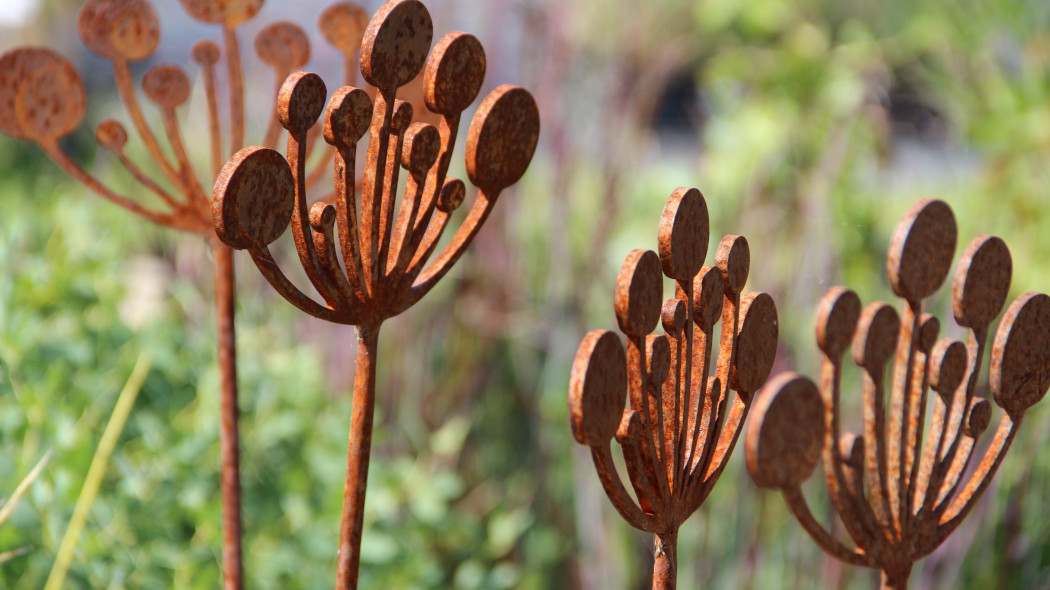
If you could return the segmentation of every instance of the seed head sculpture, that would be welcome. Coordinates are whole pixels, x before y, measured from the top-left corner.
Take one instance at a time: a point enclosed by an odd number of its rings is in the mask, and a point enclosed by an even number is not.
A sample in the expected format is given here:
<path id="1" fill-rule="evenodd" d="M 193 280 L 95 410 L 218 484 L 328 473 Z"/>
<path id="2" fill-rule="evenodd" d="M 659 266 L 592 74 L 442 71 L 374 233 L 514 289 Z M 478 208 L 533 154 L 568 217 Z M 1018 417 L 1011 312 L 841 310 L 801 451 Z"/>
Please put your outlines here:
<path id="1" fill-rule="evenodd" d="M 361 71 L 366 81 L 379 89 L 373 102 L 362 89 L 345 86 L 336 91 L 324 106 L 327 91 L 320 77 L 303 71 L 291 74 L 280 88 L 277 109 L 279 123 L 289 131 L 287 157 L 265 146 L 241 149 L 222 169 L 213 192 L 212 213 L 218 237 L 234 248 L 248 250 L 261 273 L 280 294 L 301 310 L 323 320 L 357 326 L 358 348 L 337 575 L 337 589 L 356 588 L 375 396 L 377 341 L 382 322 L 416 304 L 448 272 L 476 236 L 502 191 L 519 180 L 530 162 L 539 136 L 539 115 L 535 101 L 524 88 L 498 86 L 480 104 L 469 128 L 466 150 L 466 173 L 479 192 L 461 226 L 434 260 L 430 261 L 450 220 L 466 196 L 465 182 L 447 176 L 462 114 L 480 92 L 485 72 L 485 54 L 477 38 L 465 33 L 449 33 L 430 51 L 433 28 L 428 10 L 418 0 L 392 0 L 382 6 L 367 26 L 361 48 Z M 305 179 L 306 141 L 322 113 L 323 138 L 335 148 L 335 192 L 328 197 L 308 205 Z M 298 289 L 281 270 L 268 249 L 290 223 L 302 268 L 324 302 L 317 302 Z M 441 116 L 439 127 L 414 121 L 412 105 L 397 99 L 398 90 L 423 71 L 425 107 Z M 357 195 L 354 176 L 358 140 L 369 134 L 361 194 Z M 400 168 L 408 172 L 403 195 L 397 197 Z"/>
<path id="2" fill-rule="evenodd" d="M 116 88 L 128 117 L 154 167 L 141 167 L 134 152 L 126 149 L 130 136 L 122 124 L 112 119 L 101 122 L 94 132 L 100 146 L 113 153 L 145 193 L 152 194 L 154 203 L 118 194 L 80 166 L 61 146 L 60 140 L 75 131 L 84 117 L 87 100 L 82 80 L 71 62 L 48 48 L 21 47 L 0 55 L 0 131 L 12 137 L 36 142 L 64 171 L 100 196 L 153 223 L 210 237 L 215 263 L 215 301 L 221 388 L 221 426 L 224 587 L 230 590 L 242 588 L 238 422 L 234 317 L 233 259 L 230 248 L 215 238 L 207 192 L 226 157 L 245 145 L 245 116 L 243 70 L 237 28 L 259 12 L 264 0 L 180 0 L 183 8 L 194 19 L 221 26 L 223 46 L 207 39 L 194 44 L 189 54 L 200 68 L 206 98 L 208 130 L 185 135 L 177 113 L 191 96 L 190 78 L 178 65 L 162 64 L 150 68 L 141 79 L 141 91 L 156 108 L 170 151 L 166 151 L 140 103 L 129 64 L 149 58 L 159 45 L 161 30 L 157 13 L 147 0 L 86 0 L 77 18 L 79 35 L 88 49 L 112 62 Z M 254 41 L 257 56 L 273 68 L 278 84 L 310 59 L 310 47 L 306 33 L 294 23 L 277 22 L 261 30 Z M 356 80 L 351 66 L 368 20 L 363 8 L 342 1 L 324 10 L 318 23 L 326 40 L 343 54 L 348 85 Z M 225 65 L 228 100 L 229 151 L 223 150 L 217 69 Z M 197 170 L 191 157 L 195 145 L 187 145 L 183 138 L 208 137 L 212 171 Z M 263 139 L 265 145 L 276 146 L 281 130 L 275 114 Z M 326 150 L 311 173 L 311 184 L 326 172 L 333 150 Z"/>
<path id="3" fill-rule="evenodd" d="M 697 189 L 679 188 L 671 195 L 661 216 L 658 253 L 636 249 L 627 256 L 617 279 L 614 302 L 618 325 L 627 338 L 626 354 L 618 336 L 607 329 L 588 332 L 576 353 L 569 384 L 569 418 L 576 441 L 589 447 L 604 490 L 621 516 L 636 529 L 655 534 L 654 590 L 675 588 L 677 567 L 677 534 L 681 525 L 707 498 L 730 457 L 755 393 L 770 375 L 777 348 L 778 322 L 775 304 L 769 294 L 742 291 L 749 274 L 750 252 L 744 236 L 724 236 L 717 249 L 714 266 L 704 266 L 709 238 L 708 207 Z M 621 446 L 634 498 L 626 490 L 614 464 L 610 444 L 614 437 Z M 663 283 L 662 273 L 675 281 L 675 296 L 661 303 Z M 716 366 L 712 364 L 715 325 L 722 321 Z M 664 335 L 651 334 L 659 322 L 664 327 Z"/>
<path id="4" fill-rule="evenodd" d="M 895 231 L 886 268 L 893 291 L 905 301 L 901 316 L 890 305 L 876 301 L 863 308 L 856 293 L 840 286 L 830 289 L 819 306 L 816 333 L 823 359 L 819 386 L 802 376 L 791 372 L 774 379 L 758 394 L 745 442 L 748 469 L 758 486 L 780 489 L 797 519 L 823 550 L 844 562 L 882 570 L 882 588 L 905 589 L 914 562 L 932 552 L 959 526 L 989 484 L 1008 449 L 1027 409 L 1042 398 L 1050 385 L 1050 296 L 1025 292 L 1008 307 L 992 342 L 989 383 L 994 402 L 1004 410 L 992 441 L 964 486 L 962 481 L 975 452 L 975 442 L 991 423 L 991 403 L 975 395 L 990 327 L 1006 301 L 1011 278 L 1011 257 L 1003 240 L 982 234 L 968 244 L 955 271 L 951 300 L 956 322 L 968 331 L 967 344 L 945 338 L 938 341 L 939 320 L 923 312 L 922 301 L 934 294 L 948 276 L 958 234 L 952 210 L 943 201 L 923 200 L 912 207 Z M 830 498 L 856 549 L 850 549 L 815 520 L 799 488 L 815 468 L 821 457 Z M 843 358 L 849 346 L 863 373 L 863 434 L 843 433 L 839 411 Z M 895 360 L 889 383 L 889 402 L 886 406 L 886 366 L 892 356 Z M 928 387 L 934 390 L 932 416 L 926 420 Z"/>

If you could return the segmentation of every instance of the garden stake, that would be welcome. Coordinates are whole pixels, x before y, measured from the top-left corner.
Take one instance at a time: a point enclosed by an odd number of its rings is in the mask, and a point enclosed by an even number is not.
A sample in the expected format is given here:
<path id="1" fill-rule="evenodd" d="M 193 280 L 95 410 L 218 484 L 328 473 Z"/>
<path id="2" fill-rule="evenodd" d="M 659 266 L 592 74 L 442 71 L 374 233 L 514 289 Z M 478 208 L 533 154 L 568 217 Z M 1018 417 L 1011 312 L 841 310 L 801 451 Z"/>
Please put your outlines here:
<path id="1" fill-rule="evenodd" d="M 627 338 L 626 356 L 619 337 L 609 330 L 592 330 L 585 337 L 576 354 L 570 378 L 568 409 L 573 434 L 578 443 L 588 445 L 602 484 L 614 507 L 631 526 L 655 535 L 654 589 L 676 588 L 678 531 L 682 523 L 703 503 L 715 485 L 737 441 L 753 396 L 770 374 L 777 349 L 778 321 L 774 301 L 767 293 L 742 292 L 749 273 L 750 253 L 746 238 L 730 234 L 720 241 L 713 266 L 704 266 L 709 240 L 709 218 L 706 202 L 698 189 L 680 188 L 672 193 L 661 216 L 658 253 L 637 249 L 628 254 L 617 279 L 614 304 L 618 325 Z M 610 442 L 614 437 L 620 443 L 635 498 L 625 488 L 614 464 Z M 675 281 L 675 296 L 661 303 L 663 285 L 661 272 Z M 716 367 L 712 365 L 714 328 L 722 320 Z M 660 321 L 666 334 L 650 334 Z M 730 391 L 738 392 L 730 402 Z"/>
<path id="2" fill-rule="evenodd" d="M 934 294 L 948 276 L 958 232 L 951 208 L 940 200 L 924 200 L 914 205 L 896 229 L 887 260 L 887 273 L 894 292 L 905 301 L 902 318 L 891 306 L 877 301 L 863 308 L 856 293 L 840 286 L 830 289 L 819 306 L 816 333 L 823 358 L 819 386 L 795 372 L 779 376 L 759 393 L 745 443 L 748 469 L 758 486 L 780 489 L 794 515 L 822 549 L 843 562 L 880 569 L 882 589 L 905 589 L 914 562 L 932 552 L 959 526 L 988 486 L 1010 445 L 1026 410 L 1043 397 L 1050 385 L 1050 296 L 1032 292 L 1021 295 L 1009 306 L 992 342 L 989 383 L 993 399 L 1005 411 L 992 441 L 964 487 L 963 480 L 975 452 L 976 439 L 990 425 L 991 404 L 975 395 L 990 326 L 1007 299 L 1012 271 L 1010 252 L 1000 238 L 981 234 L 968 244 L 956 269 L 951 300 L 956 323 L 968 330 L 967 344 L 946 338 L 938 341 L 939 319 L 923 312 L 922 301 Z M 829 498 L 857 549 L 850 549 L 814 519 L 800 489 L 822 455 Z M 863 434 L 842 433 L 839 409 L 843 355 L 851 345 L 854 361 L 863 369 Z M 888 408 L 884 402 L 886 363 L 895 355 Z M 926 418 L 928 386 L 934 390 L 932 417 Z"/>
<path id="3" fill-rule="evenodd" d="M 361 47 L 361 71 L 366 82 L 378 88 L 374 103 L 364 91 L 347 85 L 337 90 L 325 106 L 327 89 L 319 76 L 305 72 L 292 73 L 280 88 L 277 111 L 280 123 L 289 133 L 286 157 L 266 146 L 241 149 L 222 169 L 213 192 L 212 213 L 218 237 L 234 248 L 248 250 L 261 273 L 281 295 L 302 311 L 323 320 L 357 326 L 358 346 L 336 582 L 337 590 L 357 588 L 363 515 L 374 411 L 378 335 L 381 324 L 419 301 L 452 267 L 480 230 L 502 190 L 517 182 L 530 163 L 539 135 L 539 114 L 533 97 L 524 89 L 507 85 L 496 88 L 482 101 L 470 125 L 466 149 L 466 173 L 479 192 L 458 231 L 431 264 L 427 264 L 455 210 L 464 202 L 465 182 L 447 176 L 462 113 L 474 100 L 482 86 L 487 61 L 478 39 L 460 31 L 444 36 L 429 54 L 433 31 L 429 10 L 417 0 L 393 0 L 383 5 L 368 24 Z M 323 138 L 335 148 L 335 193 L 308 205 L 305 170 L 309 132 L 323 111 Z M 325 303 L 318 303 L 291 283 L 276 263 L 268 247 L 290 223 L 302 268 Z M 398 90 L 423 71 L 425 107 L 441 116 L 439 127 L 413 120 L 413 105 L 397 99 Z M 354 177 L 358 140 L 369 133 L 361 193 L 358 197 Z M 397 198 L 400 167 L 408 171 L 404 194 Z"/>
<path id="4" fill-rule="evenodd" d="M 218 44 L 206 39 L 192 46 L 191 57 L 200 66 L 208 108 L 211 172 L 203 174 L 194 168 L 175 110 L 190 99 L 191 86 L 187 74 L 176 65 L 154 65 L 142 78 L 142 92 L 158 109 L 172 155 L 166 155 L 140 106 L 129 63 L 150 57 L 159 43 L 160 27 L 156 12 L 147 0 L 87 0 L 78 14 L 78 31 L 87 48 L 112 62 L 117 90 L 136 131 L 163 178 L 160 182 L 140 167 L 125 150 L 129 137 L 122 123 L 106 119 L 96 128 L 95 138 L 102 147 L 112 152 L 141 186 L 165 204 L 160 211 L 116 193 L 74 162 L 58 142 L 77 128 L 85 114 L 86 98 L 81 78 L 69 60 L 46 48 L 21 47 L 0 55 L 0 131 L 15 138 L 35 141 L 64 171 L 102 197 L 156 224 L 208 236 L 214 257 L 215 307 L 221 387 L 221 430 L 224 588 L 232 590 L 243 588 L 241 537 L 237 386 L 234 320 L 234 269 L 231 249 L 214 237 L 207 194 L 200 177 L 215 178 L 226 155 L 244 146 L 244 89 L 237 27 L 257 14 L 264 0 L 180 0 L 185 10 L 195 19 L 221 26 L 228 84 L 230 151 L 222 151 L 215 69 L 223 57 Z M 309 60 L 310 48 L 306 33 L 293 23 L 277 22 L 263 29 L 254 40 L 258 56 L 274 68 L 278 83 Z M 343 53 L 347 65 L 352 61 L 368 18 L 363 8 L 344 2 L 329 7 L 318 22 L 325 39 Z M 280 130 L 275 117 L 265 138 L 266 145 L 276 145 Z M 353 83 L 352 69 L 347 67 L 347 83 Z M 322 159 L 315 171 L 327 168 Z"/>

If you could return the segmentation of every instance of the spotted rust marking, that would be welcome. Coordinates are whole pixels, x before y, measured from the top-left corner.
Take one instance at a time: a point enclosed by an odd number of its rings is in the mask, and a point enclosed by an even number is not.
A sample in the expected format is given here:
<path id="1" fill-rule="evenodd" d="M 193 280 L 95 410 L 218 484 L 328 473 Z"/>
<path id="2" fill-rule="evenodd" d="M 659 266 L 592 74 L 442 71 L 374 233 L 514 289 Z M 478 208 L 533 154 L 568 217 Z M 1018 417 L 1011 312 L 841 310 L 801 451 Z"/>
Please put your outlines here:
<path id="1" fill-rule="evenodd" d="M 280 21 L 269 25 L 261 30 L 256 36 L 254 45 L 256 52 L 260 59 L 278 71 L 286 73 L 304 66 L 309 61 L 311 52 L 308 38 L 305 31 L 296 24 L 285 21 Z"/>
<path id="2" fill-rule="evenodd" d="M 79 76 L 69 61 L 49 49 L 31 47 L 14 49 L 0 56 L 0 131 L 15 138 L 42 142 L 57 139 L 72 133 L 82 120 L 86 107 L 86 96 Z"/>
<path id="3" fill-rule="evenodd" d="M 612 331 L 594 330 L 582 342 L 574 359 L 569 387 L 569 416 L 573 434 L 578 443 L 589 446 L 600 481 L 614 507 L 630 525 L 657 536 L 652 588 L 675 588 L 677 565 L 677 530 L 702 503 L 716 483 L 738 439 L 753 396 L 769 376 L 776 353 L 779 328 L 775 304 L 769 294 L 743 291 L 751 256 L 745 238 L 731 234 L 721 239 L 713 265 L 704 266 L 710 236 L 707 204 L 698 189 L 681 187 L 672 193 L 661 216 L 658 235 L 659 253 L 640 249 L 630 252 L 623 264 L 614 289 L 614 310 L 621 331 L 626 335 L 627 351 Z M 633 496 L 626 489 L 612 456 L 611 438 L 620 444 Z M 676 281 L 675 296 L 662 301 L 664 275 Z M 724 323 L 715 359 L 715 326 L 720 320 Z M 777 427 L 767 436 L 781 436 Z M 651 334 L 660 325 L 665 333 Z"/>
<path id="4" fill-rule="evenodd" d="M 212 220 L 220 238 L 231 247 L 248 250 L 267 281 L 293 305 L 318 319 L 358 326 L 358 360 L 337 573 L 337 590 L 356 589 L 375 390 L 375 356 L 379 328 L 386 319 L 403 312 L 428 293 L 458 260 L 477 234 L 504 189 L 519 181 L 532 159 L 539 137 L 539 112 L 531 93 L 517 86 L 500 86 L 483 98 L 469 126 L 466 147 L 466 174 L 478 189 L 466 217 L 444 248 L 437 250 L 453 212 L 468 196 L 465 182 L 448 176 L 462 112 L 473 103 L 483 85 L 485 54 L 476 38 L 464 33 L 449 33 L 431 50 L 433 27 L 427 7 L 415 0 L 393 0 L 384 4 L 365 26 L 358 8 L 342 3 L 327 10 L 320 23 L 324 37 L 348 57 L 360 52 L 360 70 L 364 79 L 379 89 L 373 100 L 364 90 L 347 86 L 336 89 L 327 100 L 328 88 L 316 74 L 299 71 L 287 76 L 277 93 L 277 122 L 290 134 L 286 155 L 267 148 L 243 148 L 225 165 L 212 194 Z M 335 149 L 333 193 L 321 201 L 307 203 L 306 144 L 314 129 Z M 302 269 L 322 300 L 313 299 L 288 280 L 267 247 L 290 225 Z M 257 43 L 260 55 L 277 69 L 291 64 L 295 42 L 289 28 L 283 33 L 267 31 Z M 360 191 L 352 176 L 360 156 L 359 139 L 369 136 Z M 611 438 L 617 430 L 619 419 L 613 421 L 579 435 Z M 422 72 L 423 101 L 407 101 Z M 581 403 L 588 408 L 603 399 L 581 391 Z M 402 168 L 408 177 L 401 195 L 397 195 Z M 427 123 L 427 111 L 436 116 L 437 126 Z"/>
<path id="5" fill-rule="evenodd" d="M 913 564 L 939 546 L 962 522 L 988 485 L 1004 457 L 1027 409 L 1039 401 L 1050 387 L 1050 296 L 1038 293 L 1024 293 L 1007 308 L 992 342 L 989 382 L 994 401 L 1003 411 L 993 439 L 968 478 L 978 438 L 992 423 L 992 405 L 975 394 L 991 325 L 1005 306 L 1013 267 L 1009 252 L 1002 239 L 984 235 L 974 238 L 961 254 L 952 282 L 952 312 L 958 324 L 968 330 L 967 343 L 947 338 L 937 340 L 940 321 L 922 311 L 923 300 L 933 295 L 948 277 L 958 232 L 951 208 L 942 201 L 923 200 L 911 208 L 896 229 L 887 259 L 887 273 L 894 292 L 906 301 L 900 313 L 888 304 L 875 301 L 862 309 L 859 296 L 842 286 L 829 289 L 818 309 L 816 337 L 823 359 L 819 385 L 798 374 L 785 375 L 768 384 L 758 395 L 745 446 L 750 474 L 759 486 L 780 489 L 799 522 L 825 551 L 844 562 L 881 569 L 883 588 L 905 589 Z M 819 447 L 831 502 L 852 543 L 843 542 L 813 516 L 800 488 L 815 466 L 814 449 Z M 854 362 L 863 369 L 863 433 L 843 432 L 839 409 L 844 355 L 851 346 Z"/>
<path id="6" fill-rule="evenodd" d="M 323 11 L 318 20 L 318 27 L 327 41 L 336 48 L 346 53 L 356 53 L 360 49 L 365 29 L 368 25 L 369 19 L 367 12 L 360 6 L 347 2 L 340 2 L 333 5 Z"/>
<path id="7" fill-rule="evenodd" d="M 130 63 L 150 58 L 160 44 L 161 23 L 148 0 L 85 0 L 77 16 L 77 31 L 90 51 L 112 62 L 115 84 L 130 126 L 108 118 L 95 127 L 95 139 L 156 200 L 151 206 L 123 196 L 83 169 L 58 141 L 76 131 L 86 112 L 86 98 L 80 76 L 68 60 L 47 48 L 20 47 L 0 55 L 0 133 L 37 143 L 64 171 L 103 198 L 150 222 L 223 240 L 258 254 L 296 219 L 296 244 L 310 252 L 304 259 L 309 277 L 323 285 L 327 303 L 338 298 L 363 307 L 365 296 L 381 298 L 399 282 L 400 294 L 381 312 L 370 311 L 361 317 L 388 316 L 407 308 L 433 286 L 472 239 L 499 192 L 490 184 L 476 214 L 428 270 L 422 267 L 435 249 L 450 212 L 464 200 L 464 183 L 446 177 L 460 112 L 474 100 L 484 68 L 483 53 L 468 40 L 456 44 L 450 60 L 432 64 L 443 88 L 434 95 L 443 107 L 443 128 L 412 126 L 412 105 L 400 105 L 396 124 L 380 129 L 381 143 L 404 147 L 404 153 L 382 152 L 383 165 L 372 164 L 380 176 L 393 170 L 392 177 L 372 184 L 379 199 L 393 196 L 384 186 L 397 186 L 397 164 L 405 163 L 424 202 L 396 226 L 413 228 L 398 234 L 397 249 L 383 249 L 397 271 L 388 277 L 377 272 L 373 276 L 382 286 L 338 279 L 339 247 L 352 263 L 355 250 L 344 238 L 349 224 L 360 219 L 352 192 L 356 143 L 372 123 L 372 102 L 362 89 L 338 89 L 323 127 L 330 146 L 319 144 L 322 151 L 307 179 L 298 169 L 294 177 L 283 155 L 259 147 L 243 152 L 246 132 L 264 129 L 262 144 L 276 146 L 285 123 L 295 135 L 295 147 L 322 132 L 314 123 L 325 108 L 327 90 L 317 75 L 293 75 L 299 83 L 285 97 L 277 96 L 288 75 L 308 62 L 312 53 L 307 33 L 294 23 L 278 22 L 262 28 L 255 39 L 256 55 L 276 72 L 271 121 L 246 126 L 245 90 L 238 27 L 258 14 L 264 0 L 179 0 L 190 17 L 221 27 L 221 43 L 199 40 L 186 52 L 198 68 L 205 96 L 205 117 L 180 118 L 176 112 L 189 102 L 192 78 L 179 65 L 161 64 L 148 69 L 137 88 Z M 390 84 L 384 90 L 392 96 L 403 77 L 415 70 L 415 106 L 422 109 L 422 71 L 432 33 L 426 9 L 417 3 L 388 5 L 367 42 L 363 37 L 369 20 L 362 6 L 341 1 L 324 11 L 317 23 L 324 37 L 342 53 L 344 73 L 353 69 L 361 43 L 369 44 L 375 72 Z M 228 245 L 213 238 L 216 280 L 216 315 L 221 383 L 221 421 L 223 529 L 223 589 L 243 589 L 240 504 L 238 420 L 233 315 L 233 257 Z M 301 307 L 334 321 L 345 321 L 356 312 L 341 306 L 338 312 L 316 304 L 294 289 L 272 261 L 258 260 L 266 275 Z M 344 206 L 300 202 L 308 187 L 321 180 L 335 158 Z M 207 188 L 217 183 L 231 197 L 217 204 L 214 222 Z M 210 168 L 201 171 L 189 154 L 210 143 Z M 186 134 L 182 121 L 207 119 L 206 127 Z M 531 146 L 527 158 L 510 159 L 513 170 L 520 173 L 531 156 Z M 382 225 L 385 239 L 394 233 L 374 215 L 369 231 Z M 219 95 L 228 95 L 229 109 L 219 111 Z M 154 165 L 143 167 L 135 158 L 144 153 Z M 223 170 L 223 162 L 235 152 L 234 164 Z M 512 154 L 514 147 L 496 145 Z M 364 273 L 348 269 L 357 278 Z"/>
<path id="8" fill-rule="evenodd" d="M 133 61 L 140 60 L 152 55 L 160 41 L 160 26 L 158 16 L 150 3 L 144 0 L 88 0 L 79 11 L 77 22 L 79 35 L 87 47 L 96 54 L 113 61 Z"/>

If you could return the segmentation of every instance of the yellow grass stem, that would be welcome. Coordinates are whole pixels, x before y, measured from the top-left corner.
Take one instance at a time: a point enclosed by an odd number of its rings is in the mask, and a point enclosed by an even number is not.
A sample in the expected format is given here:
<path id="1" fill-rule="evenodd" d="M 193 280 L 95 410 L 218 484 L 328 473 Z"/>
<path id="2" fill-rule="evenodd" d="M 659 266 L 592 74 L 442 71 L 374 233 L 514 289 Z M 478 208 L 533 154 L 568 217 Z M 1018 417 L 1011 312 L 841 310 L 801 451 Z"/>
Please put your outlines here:
<path id="1" fill-rule="evenodd" d="M 17 505 L 22 496 L 42 472 L 51 456 L 51 450 L 48 450 L 18 486 L 8 501 L 3 506 L 0 510 L 0 524 L 6 521 Z"/>
<path id="2" fill-rule="evenodd" d="M 96 497 L 111 456 L 132 409 L 134 402 L 148 374 L 151 363 L 149 355 L 143 351 L 139 357 L 124 387 L 120 393 L 108 423 L 103 433 L 89 467 L 82 490 L 78 498 L 69 524 L 60 544 L 56 558 L 43 590 L 59 590 L 63 585 L 68 572 L 79 537 L 85 525 L 92 504 Z"/>

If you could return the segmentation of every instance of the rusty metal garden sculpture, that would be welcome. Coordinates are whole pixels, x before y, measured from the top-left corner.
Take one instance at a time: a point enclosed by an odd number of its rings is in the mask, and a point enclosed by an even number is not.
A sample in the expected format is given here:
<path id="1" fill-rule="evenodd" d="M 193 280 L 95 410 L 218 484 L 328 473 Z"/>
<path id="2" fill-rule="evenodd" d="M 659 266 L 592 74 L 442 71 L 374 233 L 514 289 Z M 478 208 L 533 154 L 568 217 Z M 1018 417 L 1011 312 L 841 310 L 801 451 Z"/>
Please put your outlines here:
<path id="1" fill-rule="evenodd" d="M 430 52 L 433 30 L 429 11 L 417 0 L 393 0 L 383 5 L 369 23 L 361 47 L 361 71 L 366 81 L 379 89 L 373 102 L 362 89 L 345 86 L 335 91 L 325 107 L 327 88 L 316 74 L 296 71 L 280 88 L 277 111 L 280 124 L 289 131 L 287 157 L 265 146 L 241 149 L 223 168 L 213 192 L 212 212 L 218 236 L 228 245 L 249 251 L 261 273 L 280 294 L 305 313 L 332 322 L 358 326 L 357 359 L 337 571 L 337 589 L 356 588 L 375 398 L 377 344 L 381 323 L 413 306 L 448 272 L 476 236 L 502 191 L 519 180 L 530 162 L 539 136 L 539 115 L 535 101 L 524 88 L 498 86 L 481 103 L 469 127 L 466 149 L 466 173 L 479 192 L 460 227 L 429 266 L 443 233 L 467 194 L 464 181 L 447 176 L 462 114 L 481 90 L 486 64 L 484 51 L 475 36 L 458 32 L 445 35 Z M 306 145 L 320 115 L 324 139 L 336 149 L 334 194 L 308 205 L 305 180 Z M 302 268 L 325 303 L 318 303 L 297 288 L 280 269 L 268 248 L 290 224 Z M 439 127 L 413 120 L 412 104 L 397 99 L 398 90 L 423 71 L 425 107 L 441 116 Z M 354 182 L 357 144 L 367 132 L 369 138 L 360 196 Z M 404 193 L 398 198 L 399 171 L 407 171 Z"/>
<path id="2" fill-rule="evenodd" d="M 881 569 L 883 589 L 906 589 L 913 564 L 939 546 L 963 521 L 987 487 L 1008 450 L 1026 410 L 1042 398 L 1050 385 L 1050 296 L 1025 292 L 1008 307 L 991 346 L 989 383 L 993 399 L 1005 412 L 990 444 L 966 484 L 962 485 L 979 437 L 991 423 L 991 404 L 975 394 L 990 327 L 1007 299 L 1012 271 L 1011 256 L 1003 240 L 983 234 L 970 241 L 955 271 L 951 301 L 956 322 L 968 331 L 967 344 L 946 338 L 938 340 L 939 320 L 923 311 L 922 302 L 935 293 L 947 277 L 956 245 L 957 229 L 952 210 L 943 201 L 925 200 L 915 204 L 895 230 L 886 267 L 893 291 L 906 301 L 901 316 L 888 304 L 875 301 L 862 309 L 858 295 L 842 286 L 829 290 L 819 307 L 816 332 L 823 359 L 819 386 L 797 373 L 782 374 L 759 393 L 745 443 L 748 469 L 758 486 L 780 489 L 796 518 L 824 551 L 846 563 Z M 831 501 L 856 548 L 851 550 L 814 519 L 799 487 L 811 474 L 821 457 Z M 843 358 L 849 346 L 863 373 L 863 434 L 843 433 L 839 414 Z M 886 364 L 895 357 L 889 388 L 889 406 L 885 406 Z M 927 388 L 934 390 L 932 414 L 927 421 Z"/>
<path id="3" fill-rule="evenodd" d="M 135 162 L 135 153 L 126 150 L 129 136 L 124 126 L 115 120 L 106 120 L 96 127 L 95 140 L 114 155 L 159 207 L 118 194 L 76 163 L 59 142 L 74 131 L 84 118 L 87 100 L 80 76 L 68 60 L 47 48 L 21 47 L 0 55 L 0 131 L 12 137 L 36 142 L 65 172 L 102 197 L 153 223 L 209 237 L 214 255 L 215 303 L 221 385 L 221 428 L 224 586 L 229 590 L 242 588 L 238 420 L 234 315 L 233 257 L 231 249 L 215 238 L 207 190 L 226 157 L 245 145 L 244 85 L 237 27 L 257 14 L 264 0 L 179 0 L 192 18 L 221 26 L 224 53 L 214 41 L 204 40 L 192 46 L 191 57 L 200 67 L 206 97 L 208 128 L 201 136 L 210 138 L 211 173 L 196 169 L 176 112 L 191 96 L 189 76 L 178 66 L 167 64 L 152 66 L 141 79 L 141 90 L 157 109 L 171 153 L 166 153 L 139 101 L 129 64 L 149 58 L 159 45 L 160 21 L 151 4 L 145 0 L 87 0 L 78 14 L 78 31 L 87 48 L 112 62 L 116 87 L 127 114 L 155 167 L 149 171 Z M 295 69 L 307 64 L 311 51 L 306 32 L 291 22 L 276 22 L 263 29 L 255 39 L 256 54 L 274 69 L 278 85 Z M 360 6 L 340 2 L 323 11 L 318 24 L 327 41 L 343 54 L 348 85 L 355 81 L 352 66 L 368 17 Z M 229 103 L 229 151 L 223 151 L 216 70 L 225 61 Z M 265 145 L 277 144 L 281 130 L 275 116 L 264 137 Z M 332 154 L 326 153 L 311 173 L 311 183 L 326 171 Z"/>
<path id="4" fill-rule="evenodd" d="M 704 266 L 710 234 L 706 201 L 697 189 L 679 188 L 669 198 L 660 220 L 659 253 L 637 249 L 627 256 L 617 279 L 614 302 L 618 325 L 627 338 L 626 354 L 618 336 L 609 330 L 593 330 L 586 335 L 575 356 L 569 386 L 569 415 L 573 434 L 578 443 L 589 446 L 602 485 L 619 514 L 636 529 L 655 534 L 654 590 L 675 588 L 677 572 L 677 536 L 680 526 L 706 499 L 724 469 L 740 433 L 754 395 L 770 374 L 777 349 L 778 323 L 775 305 L 768 293 L 742 293 L 750 267 L 749 245 L 743 236 L 729 235 L 720 240 L 713 266 Z M 635 498 L 625 488 L 614 464 L 610 442 L 615 437 L 620 444 Z M 675 296 L 661 303 L 663 283 L 662 273 L 675 281 Z M 716 367 L 712 362 L 715 325 L 722 320 Z M 650 334 L 660 322 L 666 334 Z"/>

